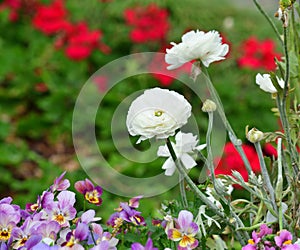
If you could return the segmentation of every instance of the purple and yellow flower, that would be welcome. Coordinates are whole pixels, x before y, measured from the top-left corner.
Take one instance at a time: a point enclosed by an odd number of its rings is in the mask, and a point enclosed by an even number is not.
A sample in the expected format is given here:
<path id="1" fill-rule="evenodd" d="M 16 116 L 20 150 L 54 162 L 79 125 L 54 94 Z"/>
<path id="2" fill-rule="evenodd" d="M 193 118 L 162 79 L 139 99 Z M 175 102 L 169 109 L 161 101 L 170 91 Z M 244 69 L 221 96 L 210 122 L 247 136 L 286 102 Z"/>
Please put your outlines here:
<path id="1" fill-rule="evenodd" d="M 190 212 L 186 210 L 182 210 L 179 214 L 178 219 L 174 219 L 175 223 L 175 228 L 172 228 L 168 230 L 168 238 L 174 241 L 179 242 L 178 249 L 181 250 L 188 250 L 196 248 L 198 245 L 198 241 L 195 237 L 199 230 L 199 229 L 198 225 L 194 222 L 193 221 L 193 214 Z"/>
<path id="2" fill-rule="evenodd" d="M 92 182 L 89 180 L 87 179 L 83 181 L 77 181 L 75 184 L 75 189 L 79 192 L 83 194 L 86 200 L 90 203 L 94 204 L 98 206 L 101 205 L 102 201 L 101 197 L 102 193 L 103 192 L 101 187 L 99 186 L 94 186 Z"/>
<path id="3" fill-rule="evenodd" d="M 282 249 L 287 250 L 300 250 L 300 245 L 292 243 L 292 235 L 289 231 L 285 230 L 282 230 L 279 235 L 274 238 L 276 245 Z"/>
<path id="4" fill-rule="evenodd" d="M 74 249 L 79 250 L 84 249 L 80 243 L 81 242 L 87 239 L 89 233 L 89 229 L 87 225 L 84 223 L 79 223 L 75 229 L 73 230 L 66 229 L 66 231 L 63 231 L 61 235 L 65 237 L 65 241 L 61 244 L 62 248 L 60 249 Z"/>
<path id="5" fill-rule="evenodd" d="M 148 238 L 148 239 L 145 246 L 144 246 L 139 243 L 133 243 L 131 246 L 131 250 L 158 250 L 158 248 L 153 247 L 153 243 L 151 238 Z"/>
<path id="6" fill-rule="evenodd" d="M 39 243 L 42 238 L 42 237 L 36 229 L 41 223 L 39 220 L 34 220 L 29 217 L 27 217 L 23 224 L 22 223 L 21 227 L 17 227 L 13 228 L 12 233 L 13 240 L 14 244 L 13 245 L 13 249 L 18 249 L 22 247 L 27 248 L 25 249 L 30 249 L 29 246 L 33 246 Z"/>
<path id="7" fill-rule="evenodd" d="M 11 205 L 7 203 L 3 203 L 1 204 L 0 205 L 0 242 L 4 242 L 8 241 L 11 237 L 13 228 L 15 228 L 21 218 L 20 212 L 17 210 Z"/>
<path id="8" fill-rule="evenodd" d="M 37 201 L 36 203 L 27 203 L 26 206 L 26 211 L 30 213 L 32 213 L 38 211 L 39 209 L 46 208 L 49 204 L 53 203 L 54 198 L 54 194 L 50 192 L 46 191 L 44 191 L 41 196 L 38 196 Z"/>
<path id="9" fill-rule="evenodd" d="M 65 227 L 69 226 L 69 221 L 74 219 L 76 215 L 76 210 L 73 206 L 76 200 L 75 199 L 75 193 L 74 193 L 70 191 L 63 191 L 58 194 L 57 199 L 59 201 L 55 201 L 47 206 L 48 207 L 44 209 L 47 214 L 48 220 L 53 221 L 55 221 L 59 223 L 61 227 Z"/>

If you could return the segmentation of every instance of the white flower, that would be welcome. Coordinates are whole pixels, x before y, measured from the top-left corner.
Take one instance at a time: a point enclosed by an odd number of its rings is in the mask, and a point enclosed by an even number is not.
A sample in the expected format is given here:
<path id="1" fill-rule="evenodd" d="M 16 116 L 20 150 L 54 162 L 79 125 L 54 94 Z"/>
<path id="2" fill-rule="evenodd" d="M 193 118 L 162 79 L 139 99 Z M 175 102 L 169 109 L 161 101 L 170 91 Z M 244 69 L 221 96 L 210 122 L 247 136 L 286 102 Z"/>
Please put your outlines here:
<path id="1" fill-rule="evenodd" d="M 158 139 L 164 139 L 175 134 L 175 130 L 183 126 L 187 121 L 191 114 L 191 106 L 187 100 L 181 95 L 174 91 L 167 90 L 167 89 L 154 88 L 145 91 L 142 95 L 136 98 L 132 103 L 128 111 L 126 123 L 130 135 L 134 136 L 139 135 L 141 136 L 137 142 L 138 144 L 143 140 L 149 139 L 155 137 Z"/>
<path id="2" fill-rule="evenodd" d="M 189 154 L 193 154 L 195 151 L 199 151 L 206 147 L 206 144 L 204 144 L 197 146 L 198 142 L 197 137 L 192 135 L 191 133 L 183 133 L 180 131 L 175 135 L 176 144 L 172 143 L 173 148 L 178 159 L 180 159 L 183 165 L 186 169 L 190 169 L 196 166 L 197 164 L 193 157 Z M 157 155 L 163 157 L 168 157 L 168 158 L 165 162 L 162 167 L 162 169 L 165 169 L 165 175 L 170 176 L 175 172 L 176 168 L 176 166 L 172 158 L 168 149 L 167 145 L 163 145 L 165 146 L 160 146 L 158 150 Z"/>
<path id="3" fill-rule="evenodd" d="M 166 63 L 171 64 L 166 68 L 170 70 L 178 68 L 184 64 L 192 60 L 196 59 L 200 59 L 204 66 L 208 67 L 210 63 L 221 60 L 225 59 L 225 55 L 229 52 L 229 46 L 226 44 L 222 44 L 222 39 L 217 31 L 210 31 L 206 33 L 202 31 L 197 30 L 185 33 L 182 37 L 182 42 L 178 44 L 172 42 L 173 47 L 170 49 L 166 49 L 167 55 L 166 53 L 165 59 Z"/>
<path id="4" fill-rule="evenodd" d="M 269 74 L 264 74 L 262 75 L 258 73 L 256 76 L 256 84 L 258 84 L 262 90 L 264 90 L 266 92 L 273 93 L 277 93 L 277 89 L 274 86 L 272 82 Z M 283 79 L 279 79 L 276 75 L 276 78 L 278 83 L 281 88 L 284 88 L 284 84 L 285 84 Z"/>

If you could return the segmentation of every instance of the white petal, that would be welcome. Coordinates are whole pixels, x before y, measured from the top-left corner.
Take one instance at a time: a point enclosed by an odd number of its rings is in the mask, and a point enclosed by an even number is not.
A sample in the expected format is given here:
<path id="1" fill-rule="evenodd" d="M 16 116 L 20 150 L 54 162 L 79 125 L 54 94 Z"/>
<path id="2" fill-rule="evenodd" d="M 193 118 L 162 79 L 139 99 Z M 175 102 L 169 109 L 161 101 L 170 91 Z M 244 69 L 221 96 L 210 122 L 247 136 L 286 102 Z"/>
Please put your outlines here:
<path id="1" fill-rule="evenodd" d="M 164 146 L 160 146 L 158 149 L 157 154 L 157 156 L 164 157 L 170 157 L 170 153 L 167 146 L 165 144 Z"/>
<path id="2" fill-rule="evenodd" d="M 277 91 L 272 82 L 269 74 L 264 74 L 262 75 L 258 73 L 256 76 L 256 82 L 260 87 L 260 88 L 266 92 L 272 93 L 276 93 Z"/>
<path id="3" fill-rule="evenodd" d="M 165 169 L 166 170 L 165 173 L 166 176 L 172 176 L 175 171 L 176 167 L 174 162 L 170 156 L 165 162 L 162 167 L 162 169 Z"/>
<path id="4" fill-rule="evenodd" d="M 180 159 L 186 169 L 190 169 L 196 166 L 197 164 L 195 160 L 189 155 L 185 153 L 184 154 L 180 156 Z"/>
<path id="5" fill-rule="evenodd" d="M 196 60 L 200 59 L 205 67 L 208 67 L 210 63 L 224 59 L 229 50 L 229 46 L 226 44 L 222 44 L 222 39 L 220 35 L 217 31 L 210 31 L 206 33 L 202 31 L 196 30 L 198 31 L 190 31 L 186 33 L 182 36 L 182 42 L 178 44 L 174 43 L 170 43 L 174 46 L 170 49 L 167 49 L 166 52 L 165 60 L 167 64 L 171 64 L 166 68 L 170 70 L 178 68 L 183 64 L 192 60 Z"/>

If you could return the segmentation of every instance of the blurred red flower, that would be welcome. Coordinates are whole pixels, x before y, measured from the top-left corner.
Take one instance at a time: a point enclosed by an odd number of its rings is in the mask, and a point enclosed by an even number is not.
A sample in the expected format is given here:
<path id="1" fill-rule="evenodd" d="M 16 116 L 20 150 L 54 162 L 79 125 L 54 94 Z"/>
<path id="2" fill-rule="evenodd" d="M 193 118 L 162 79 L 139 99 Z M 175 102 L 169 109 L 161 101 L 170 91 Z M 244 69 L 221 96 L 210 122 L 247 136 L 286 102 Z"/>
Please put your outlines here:
<path id="1" fill-rule="evenodd" d="M 9 9 L 9 20 L 12 21 L 12 22 L 17 20 L 18 18 L 18 12 L 22 5 L 21 0 L 4 0 L 0 5 L 0 11 L 4 9 Z"/>
<path id="2" fill-rule="evenodd" d="M 99 42 L 102 35 L 100 31 L 90 31 L 86 23 L 82 22 L 77 24 L 69 26 L 68 30 L 66 30 L 66 45 L 65 52 L 68 57 L 74 60 L 81 60 L 86 58 L 90 55 L 93 50 L 93 49 L 97 47 Z"/>
<path id="3" fill-rule="evenodd" d="M 250 37 L 249 39 L 245 40 L 242 44 L 240 48 L 241 52 L 241 55 L 237 62 L 241 68 L 260 69 L 264 69 L 268 71 L 272 71 L 276 69 L 275 58 L 280 59 L 281 55 L 275 52 L 275 44 L 273 40 L 267 39 L 262 41 L 258 41 L 257 37 Z"/>
<path id="4" fill-rule="evenodd" d="M 133 27 L 133 29 L 130 34 L 131 40 L 136 43 L 144 43 L 150 41 L 164 41 L 169 28 L 168 18 L 168 14 L 167 10 L 159 7 L 153 3 L 145 7 L 138 6 L 131 9 L 125 9 L 124 16 L 127 24 Z"/>
<path id="5" fill-rule="evenodd" d="M 63 1 L 64 0 L 55 0 L 49 5 L 40 5 L 38 6 L 35 14 L 32 21 L 34 27 L 47 35 L 55 34 L 56 33 L 65 30 L 66 28 L 69 24 L 67 20 L 66 19 L 67 15 L 67 11 L 64 6 Z"/>
<path id="6" fill-rule="evenodd" d="M 227 175 L 232 175 L 232 170 L 235 170 L 239 172 L 242 176 L 245 181 L 248 181 L 248 174 L 245 166 L 241 157 L 231 142 L 229 142 L 225 144 L 223 156 L 221 158 L 215 159 L 215 162 L 219 164 L 217 166 L 215 169 L 215 175 L 220 175 L 218 174 Z M 248 145 L 243 145 L 242 147 L 248 159 L 250 164 L 253 171 L 253 172 L 258 173 L 260 172 L 260 167 L 259 160 L 257 154 L 255 150 L 252 146 Z M 236 188 L 242 188 L 238 185 L 235 185 Z"/>

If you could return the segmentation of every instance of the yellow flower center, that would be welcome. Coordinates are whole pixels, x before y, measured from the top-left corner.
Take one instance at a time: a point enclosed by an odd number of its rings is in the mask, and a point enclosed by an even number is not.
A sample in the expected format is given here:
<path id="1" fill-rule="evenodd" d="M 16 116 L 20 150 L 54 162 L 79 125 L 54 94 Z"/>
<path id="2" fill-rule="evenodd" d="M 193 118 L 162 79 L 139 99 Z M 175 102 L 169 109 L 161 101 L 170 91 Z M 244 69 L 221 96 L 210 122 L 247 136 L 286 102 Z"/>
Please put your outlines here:
<path id="1" fill-rule="evenodd" d="M 65 218 L 63 214 L 57 214 L 55 215 L 54 216 L 54 220 L 58 222 L 60 225 L 64 223 L 65 222 Z"/>
<path id="2" fill-rule="evenodd" d="M 99 197 L 98 199 L 99 193 L 95 190 L 91 191 L 93 192 L 87 192 L 85 195 L 85 199 L 89 202 L 93 204 L 95 204 L 99 203 Z"/>
<path id="3" fill-rule="evenodd" d="M 37 204 L 32 204 L 30 207 L 31 212 L 32 211 L 36 211 L 38 208 L 38 204 L 36 203 Z"/>
<path id="4" fill-rule="evenodd" d="M 195 242 L 195 238 L 191 236 L 187 235 L 183 235 L 182 239 L 179 243 L 180 246 L 182 247 L 186 247 L 193 244 Z"/>
<path id="5" fill-rule="evenodd" d="M 292 243 L 292 241 L 290 240 L 288 240 L 284 242 L 283 245 L 291 245 Z"/>
<path id="6" fill-rule="evenodd" d="M 162 116 L 163 112 L 164 111 L 158 110 L 154 112 L 154 114 L 157 118 L 158 117 Z"/>
<path id="7" fill-rule="evenodd" d="M 4 228 L 0 230 L 0 241 L 5 241 L 9 239 L 11 234 L 9 229 L 5 228 Z"/>
<path id="8" fill-rule="evenodd" d="M 64 245 L 68 247 L 73 247 L 75 244 L 75 240 L 74 236 L 71 236 L 70 240 Z"/>
<path id="9" fill-rule="evenodd" d="M 255 245 L 255 243 L 253 239 L 249 239 L 248 242 L 248 244 Z"/>

